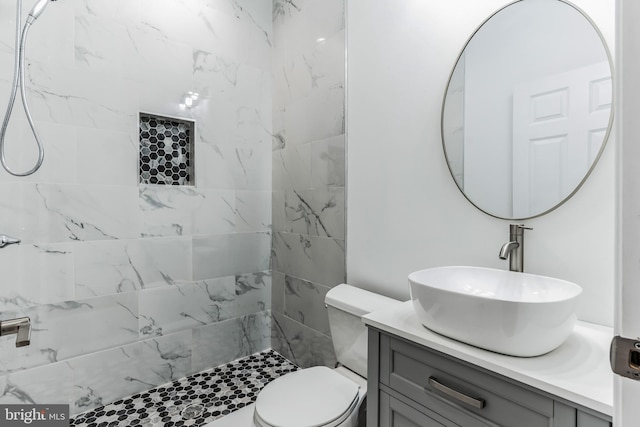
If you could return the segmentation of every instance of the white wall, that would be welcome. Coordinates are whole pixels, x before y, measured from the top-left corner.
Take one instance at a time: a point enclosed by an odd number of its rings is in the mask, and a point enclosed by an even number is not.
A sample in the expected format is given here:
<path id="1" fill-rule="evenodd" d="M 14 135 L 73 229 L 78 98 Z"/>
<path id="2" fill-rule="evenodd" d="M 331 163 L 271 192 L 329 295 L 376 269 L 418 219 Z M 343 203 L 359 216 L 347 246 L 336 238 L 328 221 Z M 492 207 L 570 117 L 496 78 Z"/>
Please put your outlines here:
<path id="1" fill-rule="evenodd" d="M 349 0 L 347 21 L 348 65 L 347 106 L 348 173 L 347 178 L 347 276 L 349 283 L 399 298 L 408 298 L 407 275 L 412 271 L 433 266 L 461 264 L 508 268 L 507 262 L 498 259 L 498 249 L 508 239 L 508 222 L 487 216 L 472 206 L 458 190 L 445 164 L 440 135 L 440 109 L 446 83 L 457 56 L 470 34 L 491 14 L 509 2 L 502 0 L 436 0 L 427 2 L 419 0 Z M 525 271 L 562 278 L 579 283 L 585 290 L 577 312 L 581 319 L 611 326 L 613 314 L 614 249 L 615 139 L 612 135 L 598 165 L 583 187 L 570 201 L 552 213 L 526 222 L 535 229 L 527 233 L 525 248 Z M 574 2 L 597 22 L 612 49 L 614 37 L 614 0 L 582 0 Z"/>

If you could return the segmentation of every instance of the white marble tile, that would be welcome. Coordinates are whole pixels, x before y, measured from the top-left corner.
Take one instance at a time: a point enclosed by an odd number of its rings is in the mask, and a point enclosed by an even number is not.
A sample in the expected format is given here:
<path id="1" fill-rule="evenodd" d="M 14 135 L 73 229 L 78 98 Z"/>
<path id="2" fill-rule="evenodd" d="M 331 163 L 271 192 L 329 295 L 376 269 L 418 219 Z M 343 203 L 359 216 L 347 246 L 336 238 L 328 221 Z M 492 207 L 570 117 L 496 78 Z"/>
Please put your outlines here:
<path id="1" fill-rule="evenodd" d="M 270 265 L 270 257 L 271 241 L 269 233 L 238 233 L 229 235 L 207 236 L 194 236 L 193 241 L 193 274 L 195 280 L 199 280 L 268 270 Z"/>
<path id="2" fill-rule="evenodd" d="M 199 190 L 194 187 L 182 186 L 161 186 L 145 185 L 140 187 L 140 202 L 142 213 L 143 229 L 142 236 L 158 236 L 204 234 L 220 234 L 232 232 L 235 228 L 235 192 L 230 190 Z"/>
<path id="3" fill-rule="evenodd" d="M 271 341 L 273 349 L 297 365 L 303 368 L 313 366 L 327 366 L 331 367 L 335 366 L 336 361 L 332 342 L 329 337 L 278 313 L 272 313 L 272 332 Z"/>
<path id="4" fill-rule="evenodd" d="M 238 83 L 239 73 L 239 69 L 242 65 L 223 56 L 202 50 L 194 50 L 192 54 L 191 67 L 194 80 L 200 83 L 206 83 L 210 88 L 215 89 L 215 93 L 220 93 L 226 97 L 234 91 Z"/>
<path id="5" fill-rule="evenodd" d="M 126 71 L 126 75 L 130 76 L 137 81 L 141 81 L 146 85 L 152 84 L 156 86 L 170 83 L 190 83 L 193 78 L 193 47 L 187 44 L 170 40 L 154 32 L 150 32 L 136 28 L 128 28 L 128 34 L 131 39 L 132 44 L 136 54 L 129 58 L 130 64 Z M 160 67 L 163 72 L 157 72 Z M 156 113 L 158 110 L 151 111 Z"/>
<path id="6" fill-rule="evenodd" d="M 298 277 L 331 287 L 345 282 L 345 264 L 344 241 L 325 237 L 309 236 L 291 233 L 274 233 L 273 238 L 274 256 L 272 261 L 274 269 L 289 275 Z"/>
<path id="7" fill-rule="evenodd" d="M 270 347 L 271 325 L 271 317 L 268 311 L 259 313 L 240 318 L 236 318 L 195 329 L 193 333 L 194 343 L 192 361 L 194 371 L 204 370 L 238 358 L 252 354 Z"/>
<path id="8" fill-rule="evenodd" d="M 0 404 L 70 404 L 73 399 L 73 372 L 66 362 L 59 362 L 23 371 L 16 372 L 0 378 Z"/>
<path id="9" fill-rule="evenodd" d="M 290 276 L 286 276 L 285 281 L 285 306 L 284 313 L 289 317 L 309 327 L 329 336 L 330 332 L 327 311 L 324 301 L 326 294 L 330 288 L 311 282 Z"/>
<path id="10" fill-rule="evenodd" d="M 156 78 L 166 81 L 155 82 L 151 79 L 148 79 L 137 88 L 138 102 L 138 107 L 139 111 L 146 112 L 163 116 L 180 118 L 197 121 L 196 110 L 207 110 L 207 106 L 206 97 L 207 87 L 199 85 L 188 79 L 172 77 L 164 74 Z M 196 106 L 192 109 L 187 109 L 181 106 L 188 92 L 194 92 L 200 94 L 200 105 Z"/>
<path id="11" fill-rule="evenodd" d="M 7 356 L 5 366 L 10 371 L 24 369 L 64 360 L 80 355 L 126 344 L 138 339 L 137 295 L 129 293 L 90 299 L 38 306 L 25 310 L 25 314 L 30 317 L 32 324 L 31 345 L 16 349 L 13 342 L 3 341 L 0 345 L 0 351 Z"/>
<path id="12" fill-rule="evenodd" d="M 102 0 L 73 0 L 76 15 L 85 15 L 112 19 L 128 25 L 136 24 L 140 17 L 139 0 L 112 0 L 108 1 Z"/>
<path id="13" fill-rule="evenodd" d="M 272 151 L 282 150 L 286 145 L 285 124 L 284 126 L 285 116 L 285 107 L 281 107 L 276 108 L 274 105 L 280 101 L 280 97 L 277 91 L 274 89 L 273 98 L 274 107 L 272 111 Z"/>
<path id="14" fill-rule="evenodd" d="M 82 69 L 122 75 L 126 75 L 132 58 L 137 59 L 135 47 L 132 41 L 128 28 L 120 22 L 94 15 L 84 14 L 77 14 L 75 18 L 75 65 Z"/>
<path id="15" fill-rule="evenodd" d="M 125 131 L 132 129 L 136 124 L 138 107 L 138 88 L 134 82 L 114 74 L 90 73 L 85 70 L 34 63 L 28 69 L 28 79 L 32 84 L 29 89 L 30 106 L 35 120 L 49 121 L 61 124 Z"/>
<path id="16" fill-rule="evenodd" d="M 197 153 L 195 169 L 197 187 L 205 189 L 209 188 L 230 189 L 235 188 L 235 183 L 232 160 L 233 152 L 233 147 L 227 144 L 215 144 L 212 142 L 203 142 L 203 134 L 197 131 L 197 141 L 195 149 Z"/>
<path id="17" fill-rule="evenodd" d="M 136 343 L 125 346 L 110 349 L 71 359 L 67 363 L 72 371 L 74 378 L 74 390 L 73 403 L 70 409 L 73 413 L 83 412 L 106 404 L 122 396 L 131 395 L 149 388 L 152 384 L 140 380 L 140 369 L 142 365 L 140 344 Z"/>
<path id="18" fill-rule="evenodd" d="M 192 234 L 223 234 L 233 232 L 236 228 L 237 213 L 236 212 L 236 192 L 229 190 L 199 190 L 201 198 L 197 200 L 197 205 L 193 207 L 192 219 L 193 225 Z"/>
<path id="19" fill-rule="evenodd" d="M 311 143 L 311 184 L 313 188 L 324 187 L 344 187 L 346 182 L 345 178 L 346 174 L 346 158 L 345 135 L 339 135 L 327 139 Z"/>
<path id="20" fill-rule="evenodd" d="M 180 333 L 156 338 L 72 359 L 67 362 L 73 372 L 75 387 L 74 401 L 71 409 L 74 414 L 110 403 L 122 397 L 134 394 L 187 375 L 191 372 L 191 330 Z"/>
<path id="21" fill-rule="evenodd" d="M 286 226 L 285 205 L 285 191 L 275 191 L 275 189 L 272 193 L 272 230 L 277 231 L 284 231 Z"/>
<path id="22" fill-rule="evenodd" d="M 62 244 L 46 244 L 36 245 L 22 244 L 4 248 L 0 260 L 0 268 L 4 273 L 4 278 L 0 287 L 2 294 L 0 301 L 0 310 L 19 310 L 31 306 L 71 300 L 75 297 L 73 283 L 74 279 L 73 268 L 73 244 L 69 243 Z"/>
<path id="23" fill-rule="evenodd" d="M 189 235 L 193 233 L 193 212 L 195 207 L 202 203 L 203 195 L 193 187 L 184 186 L 164 186 L 143 185 L 139 187 L 140 206 L 142 217 L 142 236 L 174 236 Z"/>
<path id="24" fill-rule="evenodd" d="M 2 319 L 7 319 L 24 316 L 23 310 L 32 304 L 30 300 L 20 294 L 22 294 L 21 270 L 15 266 L 21 265 L 25 245 L 14 245 L 3 248 L 2 255 L 0 258 L 0 268 L 4 273 L 4 277 L 0 284 L 0 312 L 2 315 Z"/>
<path id="25" fill-rule="evenodd" d="M 233 170 L 235 181 L 235 188 L 242 190 L 261 190 L 265 191 L 271 189 L 272 166 L 270 157 L 272 152 L 270 143 L 264 142 L 248 146 L 240 146 L 235 149 L 236 164 Z"/>
<path id="26" fill-rule="evenodd" d="M 186 376 L 194 372 L 192 368 L 192 331 L 188 330 L 140 342 L 143 365 L 140 370 L 140 375 L 152 384 L 157 385 L 166 383 Z"/>
<path id="27" fill-rule="evenodd" d="M 299 52 L 291 52 L 285 50 L 284 58 L 279 59 L 283 62 L 275 71 L 274 80 L 282 91 L 279 106 L 290 104 L 312 95 L 315 91 L 326 90 L 343 85 L 345 80 L 345 43 L 344 32 L 342 31 L 327 38 L 321 36 L 310 46 L 306 50 Z"/>
<path id="28" fill-rule="evenodd" d="M 237 275 L 235 279 L 235 297 L 233 303 L 228 305 L 224 306 L 224 312 L 227 317 L 235 317 L 247 315 L 271 309 L 271 289 L 272 279 L 269 271 L 260 272 Z"/>
<path id="29" fill-rule="evenodd" d="M 204 142 L 217 145 L 225 158 L 231 162 L 237 162 L 235 149 L 239 147 L 253 147 L 259 144 L 271 144 L 271 94 L 268 75 L 265 71 L 250 67 L 227 63 L 216 57 L 198 51 L 196 59 L 194 79 L 205 81 L 211 96 L 204 96 L 200 106 L 194 111 L 198 125 L 199 139 Z M 223 145 L 233 148 L 229 156 L 225 156 L 226 152 Z"/>
<path id="30" fill-rule="evenodd" d="M 274 270 L 270 273 L 272 274 L 271 305 L 271 311 L 277 313 L 284 314 L 285 304 L 285 274 Z"/>
<path id="31" fill-rule="evenodd" d="M 345 235 L 345 211 L 344 188 L 340 187 L 331 187 L 312 190 L 286 190 L 285 198 L 286 231 L 309 235 L 330 237 L 343 240 Z"/>
<path id="32" fill-rule="evenodd" d="M 141 337 L 157 336 L 218 322 L 231 317 L 226 314 L 227 307 L 235 304 L 235 278 L 231 276 L 216 279 L 212 279 L 149 290 L 140 293 L 140 305 L 139 328 Z"/>
<path id="33" fill-rule="evenodd" d="M 344 0 L 304 0 L 306 1 L 286 2 L 279 3 L 274 6 L 274 45 L 281 45 L 283 37 L 286 41 L 287 50 L 294 54 L 307 51 L 321 38 L 327 39 L 344 29 Z"/>
<path id="34" fill-rule="evenodd" d="M 26 177 L 16 177 L 9 174 L 4 169 L 0 167 L 0 182 L 42 182 L 76 184 L 76 131 L 74 127 L 66 125 L 60 125 L 48 122 L 36 121 L 35 125 L 45 151 L 45 155 L 42 165 L 38 171 Z M 5 150 L 6 160 L 9 168 L 16 172 L 25 172 L 33 168 L 36 163 L 38 154 L 37 144 L 30 127 L 20 107 L 16 106 L 14 109 L 5 139 Z"/>
<path id="35" fill-rule="evenodd" d="M 141 28 L 162 36 L 167 39 L 181 41 L 199 47 L 208 47 L 210 40 L 217 38 L 216 27 L 211 26 L 210 18 L 204 15 L 206 11 L 203 2 L 190 2 L 182 0 L 139 0 L 140 10 L 145 12 L 141 14 Z"/>
<path id="36" fill-rule="evenodd" d="M 70 243 L 58 244 L 21 245 L 21 262 L 12 268 L 18 268 L 21 274 L 19 282 L 20 286 L 18 294 L 33 304 L 47 304 L 72 300 L 75 295 L 73 283 L 74 277 L 73 269 L 74 261 L 74 245 Z"/>
<path id="37" fill-rule="evenodd" d="M 76 297 L 81 298 L 119 293 L 170 285 L 191 280 L 191 239 L 187 237 L 168 237 L 164 238 L 151 238 L 136 240 L 126 240 L 83 242 L 75 245 L 75 275 Z"/>
<path id="38" fill-rule="evenodd" d="M 267 191 L 236 191 L 235 211 L 236 215 L 235 220 L 235 232 L 265 232 L 271 230 L 271 213 L 272 215 L 271 201 L 272 193 Z"/>
<path id="39" fill-rule="evenodd" d="M 219 10 L 237 17 L 237 19 L 244 21 L 254 22 L 256 26 L 260 28 L 264 31 L 269 31 L 272 25 L 272 6 L 271 2 L 258 1 L 252 0 L 214 0 L 207 3 L 208 6 L 214 9 Z"/>
<path id="40" fill-rule="evenodd" d="M 122 132 L 83 127 L 77 127 L 77 175 L 78 183 L 88 185 L 114 185 L 137 186 L 138 182 L 138 136 L 136 131 Z"/>
<path id="41" fill-rule="evenodd" d="M 136 204 L 137 189 L 131 188 L 107 186 L 95 187 L 72 185 L 26 184 L 0 184 L 0 213 L 7 219 L 3 232 L 21 239 L 24 243 L 43 242 L 59 242 L 79 240 L 93 240 L 134 237 L 139 235 Z"/>
<path id="42" fill-rule="evenodd" d="M 287 139 L 285 148 L 273 152 L 272 157 L 272 173 L 273 179 L 272 185 L 274 190 L 280 190 L 296 188 L 311 188 L 312 184 L 312 144 L 289 145 Z"/>
<path id="43" fill-rule="evenodd" d="M 210 51 L 215 50 L 234 60 L 265 68 L 269 66 L 269 57 L 271 42 L 271 28 L 265 17 L 259 17 L 258 14 L 245 9 L 234 8 L 232 14 L 222 11 L 218 8 L 207 7 L 204 3 L 169 0 L 140 0 L 140 8 L 146 12 L 141 17 L 141 28 L 150 32 L 154 32 L 163 37 L 189 44 L 195 48 Z"/>
<path id="44" fill-rule="evenodd" d="M 66 2 L 54 4 L 54 8 L 47 8 L 29 32 L 27 53 L 26 58 L 29 63 L 36 62 L 51 64 L 61 64 L 68 66 L 73 65 L 73 6 Z M 15 24 L 16 2 L 7 2 L 0 10 L 0 49 L 5 46 L 7 51 L 13 53 L 13 48 L 15 41 Z M 24 2 L 22 14 L 23 21 L 35 2 Z"/>
<path id="45" fill-rule="evenodd" d="M 324 90 L 315 91 L 311 96 L 297 101 L 287 106 L 285 116 L 285 130 L 287 137 L 287 143 L 294 144 L 301 144 L 336 136 L 344 133 L 344 90 L 342 86 Z M 307 120 L 311 116 L 314 120 Z"/>

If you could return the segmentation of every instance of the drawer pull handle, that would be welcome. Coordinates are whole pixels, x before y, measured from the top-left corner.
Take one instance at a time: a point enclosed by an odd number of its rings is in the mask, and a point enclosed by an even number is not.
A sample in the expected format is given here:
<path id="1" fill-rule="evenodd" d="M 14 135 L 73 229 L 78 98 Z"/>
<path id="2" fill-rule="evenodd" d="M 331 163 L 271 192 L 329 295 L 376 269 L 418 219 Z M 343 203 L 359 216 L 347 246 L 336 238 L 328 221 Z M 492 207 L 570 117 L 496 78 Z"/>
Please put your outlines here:
<path id="1" fill-rule="evenodd" d="M 428 383 L 435 389 L 441 392 L 446 395 L 471 406 L 475 408 L 481 409 L 485 407 L 486 403 L 485 399 L 471 397 L 458 391 L 451 388 L 441 383 L 434 377 L 429 377 Z"/>

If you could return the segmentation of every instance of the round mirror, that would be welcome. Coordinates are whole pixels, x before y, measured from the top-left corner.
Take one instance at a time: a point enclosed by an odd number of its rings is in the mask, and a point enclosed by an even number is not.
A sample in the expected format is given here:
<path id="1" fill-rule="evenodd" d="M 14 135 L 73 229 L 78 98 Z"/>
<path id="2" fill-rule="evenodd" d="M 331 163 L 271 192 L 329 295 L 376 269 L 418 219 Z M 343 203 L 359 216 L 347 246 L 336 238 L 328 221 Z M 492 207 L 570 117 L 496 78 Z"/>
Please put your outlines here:
<path id="1" fill-rule="evenodd" d="M 561 0 L 522 0 L 506 6 L 483 23 L 466 44 L 450 77 L 443 104 L 442 121 L 442 135 L 445 154 L 451 173 L 459 188 L 471 203 L 492 216 L 507 219 L 526 219 L 547 213 L 566 201 L 582 184 L 600 156 L 612 124 L 612 76 L 610 56 L 602 36 L 589 19 L 577 8 Z"/>

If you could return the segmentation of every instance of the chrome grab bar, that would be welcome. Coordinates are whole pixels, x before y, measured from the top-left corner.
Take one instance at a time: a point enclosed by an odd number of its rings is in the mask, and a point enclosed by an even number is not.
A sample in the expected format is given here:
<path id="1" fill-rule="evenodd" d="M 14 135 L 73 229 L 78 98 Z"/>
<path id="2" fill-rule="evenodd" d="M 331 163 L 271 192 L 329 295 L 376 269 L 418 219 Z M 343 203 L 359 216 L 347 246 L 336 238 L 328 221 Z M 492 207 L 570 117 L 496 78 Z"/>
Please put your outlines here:
<path id="1" fill-rule="evenodd" d="M 434 377 L 429 377 L 428 382 L 434 389 L 440 392 L 461 402 L 471 406 L 478 409 L 483 409 L 486 405 L 486 401 L 481 398 L 475 398 L 462 393 L 447 386 L 441 383 Z"/>

